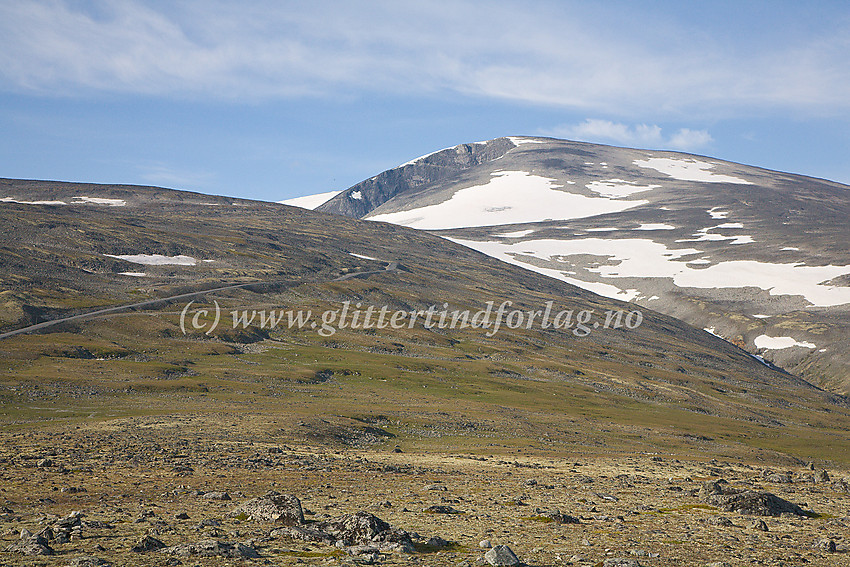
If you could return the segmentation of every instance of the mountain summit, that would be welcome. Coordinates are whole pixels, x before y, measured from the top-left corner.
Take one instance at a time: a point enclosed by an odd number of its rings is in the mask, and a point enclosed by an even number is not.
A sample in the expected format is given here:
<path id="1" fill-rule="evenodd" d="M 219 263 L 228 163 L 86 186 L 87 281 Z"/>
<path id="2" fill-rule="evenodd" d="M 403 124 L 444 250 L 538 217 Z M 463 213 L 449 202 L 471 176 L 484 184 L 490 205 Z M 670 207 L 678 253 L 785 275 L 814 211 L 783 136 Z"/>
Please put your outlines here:
<path id="1" fill-rule="evenodd" d="M 850 392 L 850 237 L 850 187 L 838 183 L 677 152 L 632 149 L 538 137 L 506 137 L 448 148 L 421 157 L 359 183 L 319 206 L 317 210 L 428 230 L 502 260 L 583 287 L 604 296 L 625 300 L 674 316 L 728 340 L 759 357 L 836 391 Z"/>

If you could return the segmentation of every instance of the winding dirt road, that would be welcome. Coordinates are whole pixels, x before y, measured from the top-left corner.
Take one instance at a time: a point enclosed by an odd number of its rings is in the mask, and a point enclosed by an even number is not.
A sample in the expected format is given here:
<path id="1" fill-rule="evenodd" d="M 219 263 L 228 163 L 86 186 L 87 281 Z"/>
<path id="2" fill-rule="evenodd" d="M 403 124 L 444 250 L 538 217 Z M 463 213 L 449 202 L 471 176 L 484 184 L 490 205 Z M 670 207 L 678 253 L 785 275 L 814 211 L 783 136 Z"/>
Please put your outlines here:
<path id="1" fill-rule="evenodd" d="M 310 280 L 294 281 L 285 280 L 273 282 L 266 282 L 260 281 L 217 287 L 199 291 L 180 294 L 161 298 L 101 309 L 53 320 L 43 322 L 0 334 L 0 340 L 14 336 L 27 333 L 73 321 L 88 320 L 97 318 L 128 310 L 136 310 L 199 296 L 205 294 L 255 286 L 288 284 L 299 285 L 307 283 L 326 283 L 344 281 L 355 278 L 398 270 L 398 261 L 377 260 L 388 265 L 383 269 L 349 273 L 330 280 L 308 281 Z"/>

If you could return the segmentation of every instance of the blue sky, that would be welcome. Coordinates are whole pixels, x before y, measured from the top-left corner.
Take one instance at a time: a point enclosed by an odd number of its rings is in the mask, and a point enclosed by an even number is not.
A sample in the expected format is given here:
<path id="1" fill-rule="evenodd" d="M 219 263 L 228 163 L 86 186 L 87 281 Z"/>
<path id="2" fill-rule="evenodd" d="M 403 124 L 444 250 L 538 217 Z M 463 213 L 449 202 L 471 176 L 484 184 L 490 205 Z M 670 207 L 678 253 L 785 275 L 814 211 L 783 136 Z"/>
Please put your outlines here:
<path id="1" fill-rule="evenodd" d="M 384 170 L 443 147 L 507 135 L 543 135 L 654 149 L 673 149 L 850 183 L 850 2 L 710 2 L 430 1 L 344 2 L 312 1 L 0 0 L 0 177 L 142 184 L 269 200 L 343 189 Z"/>

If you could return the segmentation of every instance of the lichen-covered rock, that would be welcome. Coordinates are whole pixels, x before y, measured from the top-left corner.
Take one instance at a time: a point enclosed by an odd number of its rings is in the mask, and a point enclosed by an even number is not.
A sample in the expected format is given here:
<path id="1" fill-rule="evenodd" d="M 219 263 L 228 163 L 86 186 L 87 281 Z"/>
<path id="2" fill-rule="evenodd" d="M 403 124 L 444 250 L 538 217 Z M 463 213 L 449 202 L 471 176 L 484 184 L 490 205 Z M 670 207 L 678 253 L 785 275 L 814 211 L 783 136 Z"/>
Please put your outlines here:
<path id="1" fill-rule="evenodd" d="M 30 556 L 47 556 L 54 555 L 54 551 L 49 545 L 47 539 L 42 535 L 38 534 L 22 538 L 20 542 L 9 546 L 5 551 Z"/>
<path id="2" fill-rule="evenodd" d="M 270 532 L 270 537 L 283 537 L 296 540 L 317 542 L 340 547 L 373 546 L 383 551 L 399 551 L 412 554 L 415 550 L 410 534 L 403 530 L 391 527 L 388 523 L 365 511 L 361 511 L 353 514 L 347 514 L 334 519 L 314 524 L 310 527 L 302 526 L 286 526 L 274 529 Z"/>
<path id="3" fill-rule="evenodd" d="M 337 540 L 331 535 L 316 529 L 300 526 L 284 526 L 273 530 L 269 533 L 271 537 L 279 538 L 281 537 L 296 540 L 321 543 L 329 545 L 334 545 Z"/>
<path id="4" fill-rule="evenodd" d="M 145 535 L 136 545 L 131 548 L 131 551 L 137 553 L 144 553 L 163 549 L 167 547 L 162 541 L 149 535 Z"/>
<path id="5" fill-rule="evenodd" d="M 216 540 L 205 540 L 192 544 L 184 544 L 166 548 L 161 550 L 162 553 L 184 557 L 216 557 L 239 558 L 258 558 L 259 554 L 254 547 L 240 543 L 233 544 Z"/>
<path id="6" fill-rule="evenodd" d="M 361 511 L 353 514 L 347 514 L 335 519 L 320 523 L 317 527 L 319 530 L 332 536 L 347 546 L 370 544 L 376 535 L 391 529 L 390 525 L 376 516 L 367 512 Z"/>
<path id="7" fill-rule="evenodd" d="M 297 497 L 271 491 L 261 497 L 250 500 L 238 506 L 229 513 L 233 517 L 243 516 L 258 521 L 271 522 L 288 526 L 295 526 L 304 524 L 304 517 L 301 503 Z"/>

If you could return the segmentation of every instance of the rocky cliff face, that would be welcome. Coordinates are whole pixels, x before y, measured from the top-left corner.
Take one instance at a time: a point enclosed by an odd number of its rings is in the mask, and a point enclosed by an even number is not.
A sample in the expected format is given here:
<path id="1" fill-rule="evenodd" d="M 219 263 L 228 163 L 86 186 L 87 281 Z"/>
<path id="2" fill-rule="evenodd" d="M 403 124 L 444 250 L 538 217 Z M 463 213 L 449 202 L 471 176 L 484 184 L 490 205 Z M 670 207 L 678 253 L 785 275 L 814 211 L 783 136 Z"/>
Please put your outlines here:
<path id="1" fill-rule="evenodd" d="M 484 142 L 465 144 L 435 152 L 411 161 L 399 167 L 383 172 L 352 187 L 315 209 L 320 211 L 358 218 L 363 217 L 391 199 L 403 195 L 408 197 L 421 191 L 455 178 L 458 173 L 497 159 L 516 146 L 507 138 L 500 138 Z"/>

